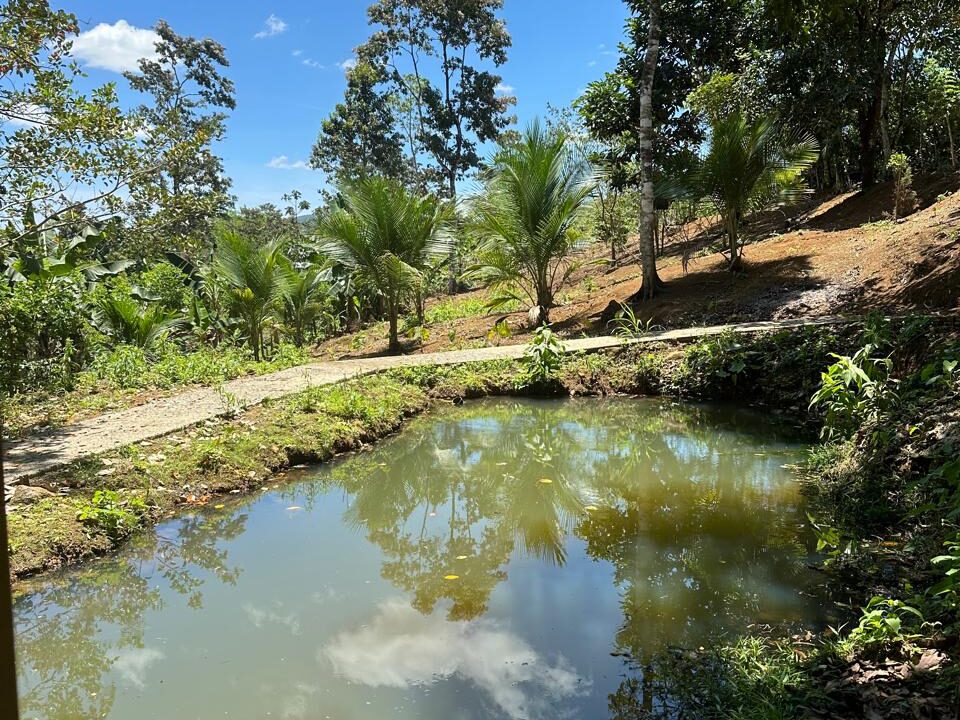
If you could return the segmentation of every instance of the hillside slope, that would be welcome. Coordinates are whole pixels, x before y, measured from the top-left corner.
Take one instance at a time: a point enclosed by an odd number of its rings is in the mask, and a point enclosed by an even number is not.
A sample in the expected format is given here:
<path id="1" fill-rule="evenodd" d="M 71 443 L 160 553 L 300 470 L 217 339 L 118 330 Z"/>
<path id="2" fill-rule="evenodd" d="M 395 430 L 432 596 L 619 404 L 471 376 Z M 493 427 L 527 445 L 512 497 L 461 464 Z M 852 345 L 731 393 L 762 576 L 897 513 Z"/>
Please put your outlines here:
<path id="1" fill-rule="evenodd" d="M 770 212 L 747 227 L 756 239 L 745 247 L 743 272 L 729 273 L 723 255 L 708 250 L 716 233 L 711 227 L 690 238 L 669 237 L 658 268 L 666 287 L 657 299 L 636 306 L 638 316 L 669 328 L 705 324 L 866 312 L 875 309 L 887 312 L 957 310 L 960 293 L 960 175 L 948 175 L 918 181 L 921 209 L 897 223 L 887 219 L 892 208 L 892 189 L 888 182 L 865 193 L 850 193 L 812 202 L 789 213 Z M 639 267 L 630 255 L 625 263 L 615 268 L 592 265 L 579 270 L 557 297 L 562 304 L 550 313 L 556 330 L 567 337 L 605 333 L 612 310 L 639 290 Z M 432 324 L 424 343 L 409 343 L 412 351 L 430 351 L 497 342 L 487 337 L 498 318 L 508 319 L 511 344 L 528 338 L 524 311 L 477 315 Z M 323 344 L 321 355 L 336 357 L 376 354 L 386 351 L 385 335 L 376 327 Z M 478 306 L 487 291 L 478 290 L 453 297 L 434 299 L 431 304 Z M 593 246 L 591 256 L 603 256 L 604 248 Z"/>

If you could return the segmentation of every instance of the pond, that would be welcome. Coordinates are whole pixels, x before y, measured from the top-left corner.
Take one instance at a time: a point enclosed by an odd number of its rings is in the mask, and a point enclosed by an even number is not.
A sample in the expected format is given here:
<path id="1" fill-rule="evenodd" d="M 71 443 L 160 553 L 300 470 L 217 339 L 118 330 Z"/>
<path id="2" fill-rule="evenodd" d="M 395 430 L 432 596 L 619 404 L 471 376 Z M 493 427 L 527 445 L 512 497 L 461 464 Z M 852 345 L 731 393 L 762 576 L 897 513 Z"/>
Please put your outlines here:
<path id="1" fill-rule="evenodd" d="M 820 626 L 827 620 L 810 558 L 803 503 L 789 466 L 805 451 L 794 430 L 752 410 L 645 399 L 567 400 L 488 399 L 424 416 L 374 448 L 316 468 L 299 470 L 260 493 L 180 517 L 136 538 L 117 554 L 43 580 L 15 601 L 22 712 L 26 718 L 316 718 L 333 720 L 606 718 L 610 696 L 641 676 L 646 662 L 668 647 L 701 647 L 720 635 L 742 633 L 755 623 Z"/>

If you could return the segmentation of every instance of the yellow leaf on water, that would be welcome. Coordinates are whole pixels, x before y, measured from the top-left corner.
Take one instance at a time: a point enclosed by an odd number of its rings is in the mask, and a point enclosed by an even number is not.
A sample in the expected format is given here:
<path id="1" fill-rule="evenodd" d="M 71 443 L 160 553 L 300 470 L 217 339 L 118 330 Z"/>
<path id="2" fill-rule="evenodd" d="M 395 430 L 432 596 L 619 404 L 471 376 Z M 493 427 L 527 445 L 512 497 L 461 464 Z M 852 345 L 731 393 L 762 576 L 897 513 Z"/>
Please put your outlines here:
<path id="1" fill-rule="evenodd" d="M 215 507 L 215 509 L 221 509 L 225 507 L 225 505 L 223 504 L 217 504 L 213 507 Z"/>
<path id="2" fill-rule="evenodd" d="M 542 484 L 552 484 L 554 480 L 547 478 L 542 478 L 538 481 Z"/>
<path id="3" fill-rule="evenodd" d="M 286 508 L 289 511 L 294 511 L 303 509 L 299 506 L 293 505 L 295 506 L 290 506 Z"/>
<path id="4" fill-rule="evenodd" d="M 593 505 L 588 505 L 583 508 L 587 511 L 595 511 L 599 509 L 597 506 Z"/>
<path id="5" fill-rule="evenodd" d="M 459 560 L 463 560 L 468 558 L 470 556 L 464 555 L 463 555 L 456 556 L 456 559 Z"/>
<path id="6" fill-rule="evenodd" d="M 445 576 L 444 575 L 444 579 L 449 581 L 458 580 L 459 576 L 454 574 L 450 574 Z"/>

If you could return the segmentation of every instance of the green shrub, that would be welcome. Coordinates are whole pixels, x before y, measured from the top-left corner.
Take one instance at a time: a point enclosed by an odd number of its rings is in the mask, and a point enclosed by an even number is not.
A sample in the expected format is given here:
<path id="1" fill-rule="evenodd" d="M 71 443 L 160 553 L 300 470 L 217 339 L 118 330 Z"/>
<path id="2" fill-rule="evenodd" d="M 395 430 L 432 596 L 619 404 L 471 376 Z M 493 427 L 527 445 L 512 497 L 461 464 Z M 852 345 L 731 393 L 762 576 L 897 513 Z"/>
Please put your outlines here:
<path id="1" fill-rule="evenodd" d="M 825 410 L 825 417 L 822 436 L 828 439 L 839 437 L 849 437 L 866 424 L 875 424 L 896 403 L 897 397 L 894 387 L 895 382 L 890 376 L 893 361 L 889 358 L 878 358 L 873 356 L 875 346 L 868 344 L 856 352 L 852 357 L 830 354 L 836 361 L 821 374 L 821 386 L 810 401 L 810 407 L 819 406 Z"/>
<path id="2" fill-rule="evenodd" d="M 187 277 L 178 268 L 167 262 L 159 262 L 141 273 L 138 278 L 139 287 L 156 302 L 165 309 L 172 312 L 179 313 L 189 304 L 189 300 L 192 293 L 186 285 Z"/>
<path id="3" fill-rule="evenodd" d="M 522 387 L 542 387 L 555 381 L 563 360 L 563 346 L 549 327 L 541 326 L 535 332 L 531 341 L 526 349 L 522 360 L 524 369 L 517 383 Z"/>
<path id="4" fill-rule="evenodd" d="M 9 393 L 42 387 L 48 389 L 71 388 L 75 370 L 81 367 L 87 355 L 88 326 L 83 300 L 82 283 L 78 278 L 69 277 L 50 280 L 29 280 L 15 283 L 11 286 L 0 284 L 0 384 L 0 391 Z"/>
<path id="5" fill-rule="evenodd" d="M 122 499 L 117 491 L 105 490 L 97 490 L 91 500 L 81 504 L 77 513 L 77 520 L 90 527 L 103 532 L 112 539 L 118 539 L 127 535 L 139 526 L 141 520 L 147 509 L 146 505 L 142 499 L 135 497 Z"/>

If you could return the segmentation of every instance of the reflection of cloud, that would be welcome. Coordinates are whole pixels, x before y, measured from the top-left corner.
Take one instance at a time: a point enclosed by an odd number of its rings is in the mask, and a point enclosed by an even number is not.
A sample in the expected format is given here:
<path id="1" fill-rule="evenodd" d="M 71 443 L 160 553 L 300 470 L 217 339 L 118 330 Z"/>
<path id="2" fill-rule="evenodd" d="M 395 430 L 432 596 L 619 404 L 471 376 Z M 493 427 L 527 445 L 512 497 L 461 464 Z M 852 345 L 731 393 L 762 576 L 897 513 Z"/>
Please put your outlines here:
<path id="1" fill-rule="evenodd" d="M 318 687 L 305 683 L 299 682 L 295 684 L 294 692 L 284 694 L 281 709 L 281 717 L 285 718 L 298 719 L 307 717 L 309 706 L 309 699 L 318 692 Z"/>
<path id="2" fill-rule="evenodd" d="M 587 691 L 590 682 L 580 681 L 574 670 L 562 657 L 553 665 L 549 664 L 521 638 L 499 627 L 494 621 L 447 622 L 441 614 L 421 615 L 400 599 L 384 601 L 373 620 L 359 630 L 342 633 L 320 651 L 332 662 L 336 672 L 350 681 L 374 687 L 382 686 L 401 688 L 430 684 L 440 679 L 457 675 L 472 682 L 487 694 L 498 707 L 511 718 L 521 720 L 543 717 L 557 717 L 556 703 Z"/>
<path id="3" fill-rule="evenodd" d="M 252 625 L 257 628 L 260 629 L 269 624 L 276 624 L 288 628 L 293 636 L 300 635 L 301 629 L 299 620 L 294 613 L 282 614 L 275 610 L 258 608 L 249 603 L 242 606 L 243 611 L 246 613 Z"/>
<path id="4" fill-rule="evenodd" d="M 165 657 L 162 652 L 154 648 L 124 648 L 118 654 L 113 663 L 113 670 L 130 683 L 141 689 L 145 686 L 145 677 L 149 666 Z"/>

